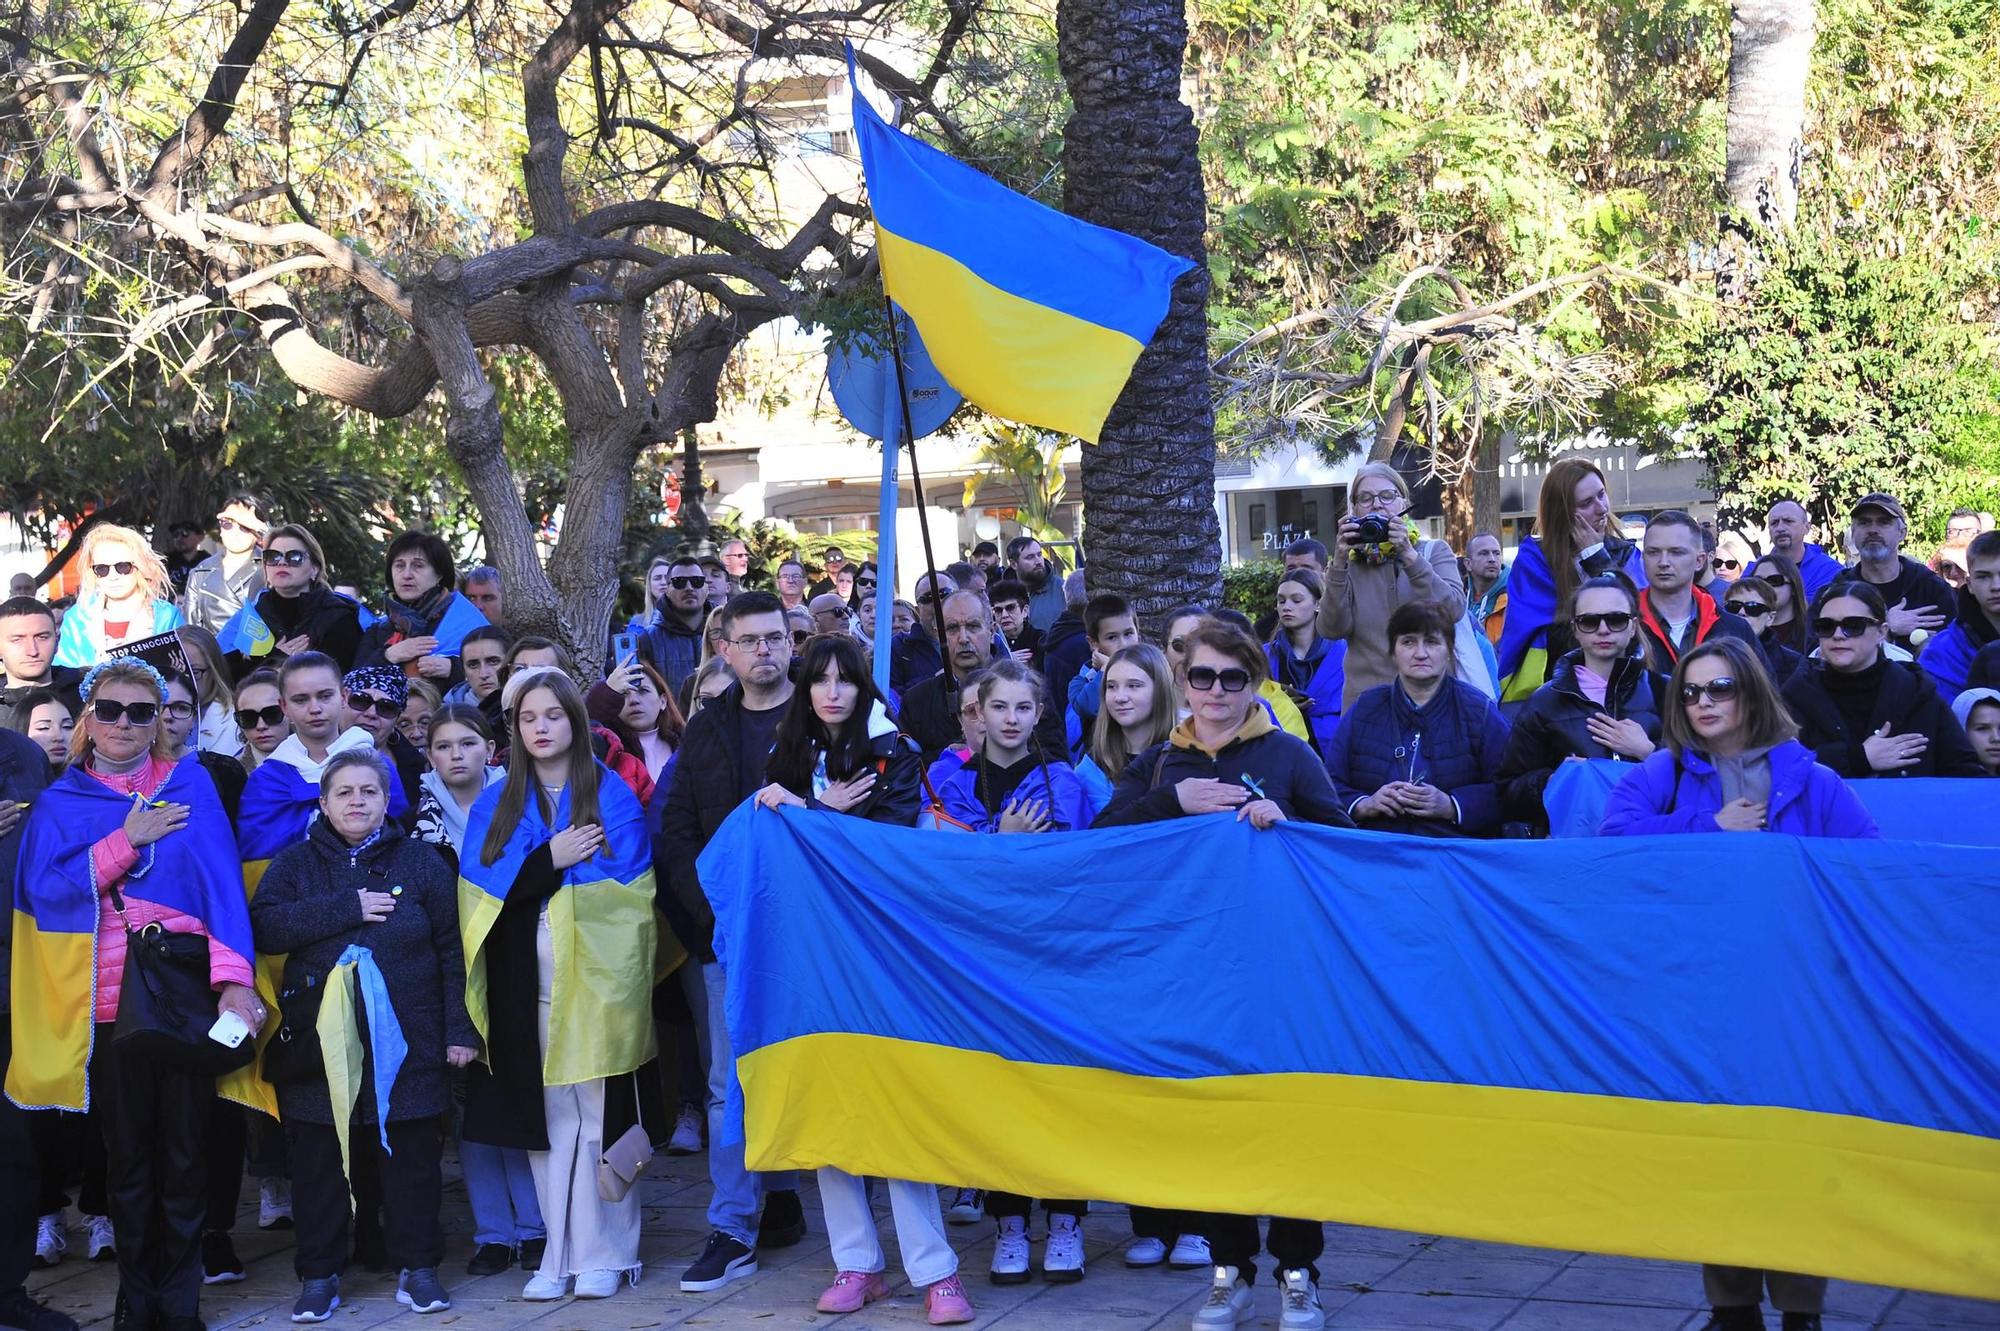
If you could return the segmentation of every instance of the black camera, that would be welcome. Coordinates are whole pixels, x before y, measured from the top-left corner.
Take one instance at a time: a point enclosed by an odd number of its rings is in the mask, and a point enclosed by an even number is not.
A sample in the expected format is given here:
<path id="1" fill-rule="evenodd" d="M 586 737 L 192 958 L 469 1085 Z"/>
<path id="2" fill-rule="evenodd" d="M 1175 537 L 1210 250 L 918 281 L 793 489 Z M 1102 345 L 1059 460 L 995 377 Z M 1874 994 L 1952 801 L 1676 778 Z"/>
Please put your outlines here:
<path id="1" fill-rule="evenodd" d="M 1356 538 L 1359 543 L 1365 545 L 1378 545 L 1389 540 L 1391 528 L 1391 518 L 1378 514 L 1370 514 L 1359 519 L 1357 529 Z"/>

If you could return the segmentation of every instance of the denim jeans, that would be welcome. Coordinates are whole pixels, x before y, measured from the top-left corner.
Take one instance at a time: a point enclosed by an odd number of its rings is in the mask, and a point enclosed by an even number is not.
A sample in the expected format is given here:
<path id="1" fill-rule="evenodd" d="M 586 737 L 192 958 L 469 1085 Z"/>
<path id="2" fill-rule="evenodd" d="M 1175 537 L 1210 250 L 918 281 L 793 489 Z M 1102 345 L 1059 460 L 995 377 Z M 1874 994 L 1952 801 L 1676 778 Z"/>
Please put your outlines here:
<path id="1" fill-rule="evenodd" d="M 499 1244 L 512 1247 L 526 1240 L 542 1238 L 545 1232 L 527 1152 L 460 1139 L 459 1155 L 475 1230 L 474 1241 L 476 1245 Z"/>
<path id="2" fill-rule="evenodd" d="M 689 1004 L 696 1005 L 696 987 L 700 992 L 700 1003 L 696 1008 L 696 1029 L 707 1034 L 703 1052 L 708 1066 L 707 1114 L 709 1133 L 708 1157 L 712 1194 L 707 1217 L 711 1227 L 750 1247 L 756 1245 L 758 1208 L 765 1191 L 795 1191 L 798 1185 L 795 1171 L 754 1174 L 745 1165 L 745 1145 L 741 1142 L 725 1143 L 724 1102 L 736 1083 L 736 1069 L 725 1018 L 725 974 L 720 963 L 702 964 L 699 987 L 689 980 Z M 683 966 L 684 975 L 692 968 Z"/>

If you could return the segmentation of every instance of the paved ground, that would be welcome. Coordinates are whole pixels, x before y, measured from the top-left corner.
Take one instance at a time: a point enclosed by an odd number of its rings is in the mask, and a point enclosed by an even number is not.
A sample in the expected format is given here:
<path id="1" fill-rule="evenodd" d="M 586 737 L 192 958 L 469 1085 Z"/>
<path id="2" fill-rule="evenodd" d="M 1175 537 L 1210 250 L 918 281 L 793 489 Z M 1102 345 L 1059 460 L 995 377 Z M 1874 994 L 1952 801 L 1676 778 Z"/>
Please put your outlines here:
<path id="1" fill-rule="evenodd" d="M 1694 1331 L 1702 1322 L 1699 1272 L 1693 1266 L 1513 1247 L 1346 1226 L 1329 1226 L 1322 1290 L 1330 1327 L 1369 1331 Z M 455 1299 L 453 1311 L 435 1316 L 432 1331 L 455 1324 L 481 1331 L 648 1331 L 655 1327 L 905 1331 L 925 1325 L 921 1298 L 899 1284 L 895 1298 L 845 1318 L 816 1314 L 812 1304 L 832 1273 L 814 1198 L 806 1199 L 813 1234 L 802 1245 L 770 1256 L 761 1274 L 708 1295 L 680 1294 L 675 1280 L 706 1238 L 704 1157 L 665 1158 L 645 1188 L 644 1280 L 606 1301 L 532 1304 L 521 1301 L 522 1272 L 473 1280 L 464 1275 L 470 1232 L 462 1187 L 448 1178 L 445 1221 L 452 1240 L 444 1274 Z M 992 1225 L 952 1227 L 981 1326 L 1020 1331 L 1182 1328 L 1205 1292 L 1202 1277 L 1159 1269 L 1129 1272 L 1118 1261 L 1128 1231 L 1122 1212 L 1108 1207 L 1087 1220 L 1089 1274 L 1078 1285 L 994 1287 L 985 1280 Z M 295 1292 L 289 1235 L 255 1229 L 254 1191 L 237 1236 L 249 1279 L 207 1289 L 202 1312 L 213 1329 L 286 1326 Z M 1831 1297 L 1827 1331 L 1955 1331 L 2000 1327 L 2000 1305 L 1837 1283 Z M 33 1291 L 87 1324 L 109 1325 L 115 1281 L 111 1265 L 92 1265 L 75 1256 L 30 1281 Z M 417 1320 L 394 1302 L 394 1279 L 355 1273 L 329 1331 L 351 1331 Z M 1257 1328 L 1277 1327 L 1276 1296 L 1260 1279 Z M 880 1224 L 893 1261 L 892 1227 L 884 1213 Z"/>

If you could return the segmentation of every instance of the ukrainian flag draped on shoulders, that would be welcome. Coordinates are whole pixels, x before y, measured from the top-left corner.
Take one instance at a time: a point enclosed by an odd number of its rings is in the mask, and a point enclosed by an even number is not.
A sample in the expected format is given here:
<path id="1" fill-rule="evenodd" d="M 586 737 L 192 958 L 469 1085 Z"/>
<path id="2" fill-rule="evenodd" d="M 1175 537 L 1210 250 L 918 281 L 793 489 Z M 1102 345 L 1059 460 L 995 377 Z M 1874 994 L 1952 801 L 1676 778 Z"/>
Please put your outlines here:
<path id="1" fill-rule="evenodd" d="M 996 415 L 1069 433 L 1095 443 L 1139 356 L 1168 311 L 1173 283 L 1195 264 L 1130 235 L 1073 218 L 1028 198 L 886 123 L 861 93 L 851 46 L 848 55 L 854 126 L 876 229 L 878 253 L 887 294 L 913 319 L 939 371 L 967 398 Z"/>
<path id="2" fill-rule="evenodd" d="M 627 1073 L 649 1061 L 654 1051 L 649 990 L 656 977 L 658 942 L 650 839 L 640 801 L 614 772 L 598 763 L 598 802 L 606 844 L 601 854 L 561 871 L 562 887 L 546 903 L 555 956 L 548 1038 L 543 1074 L 544 1085 L 574 1084 Z M 459 908 L 467 975 L 466 1006 L 482 1038 L 490 1035 L 486 944 L 528 858 L 571 822 L 571 791 L 565 787 L 550 819 L 532 793 L 513 831 L 489 865 L 483 849 L 506 783 L 489 785 L 468 816 L 460 859 Z"/>
<path id="3" fill-rule="evenodd" d="M 90 1106 L 86 1067 L 92 1051 L 100 899 L 92 847 L 122 826 L 134 807 L 134 797 L 117 793 L 78 766 L 70 766 L 37 798 L 24 829 L 13 904 L 11 997 L 15 1040 L 4 1087 L 9 1098 L 22 1107 L 85 1111 Z M 176 765 L 153 799 L 188 805 L 190 817 L 182 828 L 141 849 L 139 862 L 118 885 L 122 898 L 155 904 L 201 921 L 212 939 L 248 959 L 254 952 L 243 879 L 226 816 L 210 778 L 196 759 L 189 758 Z M 252 1069 L 221 1080 L 223 1093 L 245 1102 Z"/>
<path id="4" fill-rule="evenodd" d="M 1549 653 L 1549 633 L 1559 609 L 1555 576 L 1540 540 L 1532 535 L 1524 538 L 1505 576 L 1506 598 L 1505 615 L 1497 651 L 1502 703 L 1517 703 L 1531 696 L 1548 678 L 1552 664 Z M 1617 570 L 1628 574 L 1639 588 L 1647 586 L 1641 557 L 1633 546 Z"/>

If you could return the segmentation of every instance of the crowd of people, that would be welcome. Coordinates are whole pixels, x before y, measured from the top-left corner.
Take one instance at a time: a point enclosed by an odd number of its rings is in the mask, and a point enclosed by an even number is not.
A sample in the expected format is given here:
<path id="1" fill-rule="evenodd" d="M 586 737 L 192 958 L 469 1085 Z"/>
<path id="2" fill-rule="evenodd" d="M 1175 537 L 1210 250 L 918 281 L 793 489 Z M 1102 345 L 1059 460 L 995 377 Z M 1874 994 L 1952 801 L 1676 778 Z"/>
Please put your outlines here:
<path id="1" fill-rule="evenodd" d="M 67 1331 L 76 1324 L 27 1296 L 27 1270 L 83 1255 L 119 1264 L 118 1328 L 193 1331 L 202 1287 L 244 1278 L 231 1235 L 246 1171 L 258 1181 L 260 1227 L 296 1227 L 297 1323 L 331 1318 L 349 1269 L 396 1273 L 398 1300 L 419 1314 L 449 1308 L 440 1207 L 445 1137 L 453 1137 L 472 1208 L 472 1275 L 523 1269 L 525 1299 L 606 1298 L 640 1279 L 638 1176 L 653 1148 L 708 1156 L 710 1236 L 678 1287 L 707 1292 L 756 1274 L 760 1253 L 799 1242 L 809 1224 L 794 1175 L 751 1172 L 721 1123 L 736 1077 L 700 851 L 746 800 L 915 827 L 1030 836 L 1217 814 L 1264 831 L 1288 820 L 1422 837 L 1546 836 L 1545 789 L 1564 764 L 1592 758 L 1630 765 L 1602 817 L 1602 835 L 1737 831 L 1875 837 L 1857 780 L 2000 775 L 2000 531 L 1966 531 L 1957 586 L 1908 555 L 1905 510 L 1884 492 L 1852 504 L 1848 563 L 1812 541 L 1801 504 L 1773 505 L 1762 550 L 1672 510 L 1625 531 L 1591 462 L 1569 458 L 1550 469 L 1535 527 L 1507 566 L 1497 534 L 1474 536 L 1462 558 L 1409 522 L 1410 490 L 1393 467 L 1361 467 L 1334 545 L 1298 540 L 1259 619 L 1220 605 L 1176 607 L 1150 637 L 1131 603 L 1021 537 L 924 576 L 875 643 L 882 570 L 827 550 L 819 574 L 788 557 L 758 586 L 745 542 L 656 558 L 640 573 L 641 611 L 609 636 L 602 675 L 586 676 L 560 643 L 509 631 L 500 574 L 459 570 L 436 535 L 405 532 L 387 546 L 380 613 L 335 584 L 315 535 L 239 495 L 216 515 L 213 554 L 178 530 L 165 560 L 142 533 L 103 523 L 80 544 L 81 590 L 60 607 L 17 585 L 0 608 L 0 873 L 17 903 L 7 1102 L 0 1102 L 0 1326 Z M 927 1180 L 886 1181 L 904 1272 L 936 1325 L 975 1317 L 946 1226 L 993 1221 L 992 1282 L 1083 1279 L 1085 1200 L 1041 1199 L 1041 1262 L 1034 1262 L 1034 1199 Z M 1285 1329 L 1320 1327 L 1320 1222 L 1132 1207 L 1124 1264 L 1208 1273 L 1195 1327 L 1233 1327 L 1250 1317 L 1260 1245 L 1270 1254 Z M 265 1039 L 251 1071 L 275 1097 L 275 1119 L 218 1094 L 214 1077 L 158 1061 L 127 1036 L 130 951 L 163 935 L 206 941 L 202 972 L 224 1018 Z M 890 1292 L 867 1181 L 824 1167 L 816 1191 L 836 1270 L 817 1308 L 853 1312 Z M 1766 1287 L 1788 1331 L 1818 1331 L 1824 1280 L 1715 1266 L 1705 1269 L 1714 1331 L 1759 1327 Z M 89 974 L 45 976 L 20 924 L 70 891 L 95 902 Z M 28 1040 L 17 1000 L 73 981 L 91 1021 Z M 187 667 L 165 670 L 120 649 L 170 632 Z M 261 645 L 236 630 L 246 609 L 269 630 Z M 174 874 L 223 890 L 160 892 Z"/>

